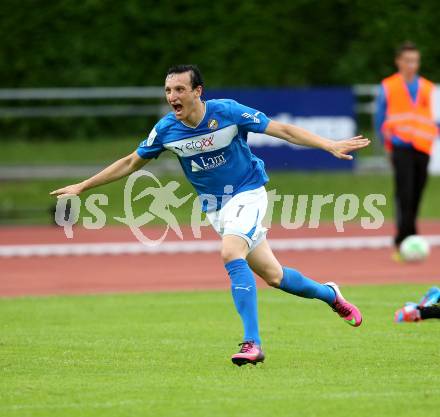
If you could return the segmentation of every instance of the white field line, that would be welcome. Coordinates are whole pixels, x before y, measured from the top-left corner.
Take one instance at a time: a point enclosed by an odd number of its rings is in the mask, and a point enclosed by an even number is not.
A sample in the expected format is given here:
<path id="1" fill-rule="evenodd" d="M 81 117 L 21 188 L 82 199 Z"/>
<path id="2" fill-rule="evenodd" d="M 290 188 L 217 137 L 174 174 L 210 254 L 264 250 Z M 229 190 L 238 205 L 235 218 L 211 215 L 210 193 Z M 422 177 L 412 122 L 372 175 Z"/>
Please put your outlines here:
<path id="1" fill-rule="evenodd" d="M 83 255 L 111 255 L 134 254 L 169 254 L 202 252 L 206 253 L 219 251 L 220 245 L 220 240 L 195 240 L 193 241 L 166 241 L 154 246 L 136 242 L 98 243 L 29 244 L 15 245 L 0 245 L 0 257 L 58 256 Z M 390 236 L 361 236 L 356 237 L 330 237 L 308 238 L 276 239 L 268 239 L 273 250 L 284 251 L 294 250 L 298 251 L 307 250 L 334 250 L 357 249 L 378 249 L 391 247 L 393 243 Z M 431 246 L 440 246 L 440 235 L 426 235 L 425 237 Z"/>

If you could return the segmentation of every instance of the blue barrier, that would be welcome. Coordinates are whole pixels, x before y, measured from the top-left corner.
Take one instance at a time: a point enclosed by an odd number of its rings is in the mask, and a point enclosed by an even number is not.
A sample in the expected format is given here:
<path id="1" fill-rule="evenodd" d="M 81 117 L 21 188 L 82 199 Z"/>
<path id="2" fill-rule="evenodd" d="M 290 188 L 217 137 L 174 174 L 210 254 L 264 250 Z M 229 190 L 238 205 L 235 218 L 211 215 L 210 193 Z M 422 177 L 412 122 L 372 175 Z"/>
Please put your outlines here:
<path id="1" fill-rule="evenodd" d="M 272 119 L 295 124 L 319 134 L 336 140 L 345 139 L 355 135 L 356 131 L 356 124 L 354 114 L 355 97 L 351 88 L 341 88 L 254 89 L 231 89 L 207 90 L 204 95 L 204 99 L 223 98 L 230 98 L 263 112 Z M 249 133 L 248 140 L 254 154 L 263 159 L 268 169 L 325 170 L 351 170 L 354 166 L 354 161 L 340 160 L 321 150 L 306 148 L 290 144 L 267 135 Z"/>

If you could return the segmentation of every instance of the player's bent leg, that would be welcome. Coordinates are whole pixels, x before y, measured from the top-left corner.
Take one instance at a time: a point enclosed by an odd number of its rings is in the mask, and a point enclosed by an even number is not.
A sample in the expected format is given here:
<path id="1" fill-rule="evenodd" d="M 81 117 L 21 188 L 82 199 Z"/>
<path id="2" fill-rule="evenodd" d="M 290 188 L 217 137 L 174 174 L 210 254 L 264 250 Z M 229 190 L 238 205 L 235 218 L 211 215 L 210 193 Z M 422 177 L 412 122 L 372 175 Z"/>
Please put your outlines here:
<path id="1" fill-rule="evenodd" d="M 247 363 L 255 364 L 264 360 L 264 355 L 261 348 L 261 341 L 259 333 L 258 321 L 257 298 L 257 290 L 254 276 L 245 258 L 248 251 L 248 244 L 246 240 L 241 237 L 234 235 L 224 235 L 222 242 L 222 249 L 221 254 L 231 281 L 231 291 L 236 309 L 242 320 L 244 331 L 243 343 L 240 344 L 241 348 L 239 352 L 233 355 L 231 359 L 233 363 L 240 366 Z"/>
<path id="2" fill-rule="evenodd" d="M 315 298 L 323 300 L 329 305 L 333 305 L 336 295 L 334 290 L 329 286 L 321 284 L 302 275 L 299 271 L 289 268 L 281 266 L 272 251 L 267 241 L 263 240 L 248 256 L 247 259 L 252 269 L 270 285 L 292 294 L 306 298 Z"/>
<path id="3" fill-rule="evenodd" d="M 268 284 L 291 294 L 306 298 L 317 298 L 327 303 L 347 323 L 356 327 L 362 323 L 362 316 L 360 310 L 354 305 L 345 300 L 336 284 L 332 283 L 321 284 L 303 275 L 298 271 L 293 269 L 281 266 L 272 251 L 266 239 L 258 245 L 254 250 L 249 253 L 247 259 L 252 270 L 265 280 Z"/>

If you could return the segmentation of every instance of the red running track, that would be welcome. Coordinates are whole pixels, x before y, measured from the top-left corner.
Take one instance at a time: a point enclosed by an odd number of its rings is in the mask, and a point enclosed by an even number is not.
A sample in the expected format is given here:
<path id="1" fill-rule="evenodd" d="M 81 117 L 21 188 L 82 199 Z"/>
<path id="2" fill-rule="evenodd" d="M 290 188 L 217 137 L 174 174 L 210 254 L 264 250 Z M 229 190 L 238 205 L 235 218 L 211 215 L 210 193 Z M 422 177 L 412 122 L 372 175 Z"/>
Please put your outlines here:
<path id="1" fill-rule="evenodd" d="M 215 253 L 193 253 L 189 254 L 157 254 L 89 256 L 65 256 L 0 258 L 0 296 L 46 295 L 127 292 L 225 289 L 229 287 L 229 281 L 224 271 L 219 255 Z M 391 260 L 391 249 L 284 251 L 276 253 L 281 263 L 298 269 L 319 281 L 333 280 L 341 284 L 387 284 L 407 282 L 416 283 L 440 283 L 440 247 L 433 249 L 428 261 L 417 264 L 400 264 Z M 0 245 L 42 243 L 68 243 L 61 229 L 54 227 L 0 227 Z M 364 230 L 355 224 L 349 225 L 344 233 L 337 233 L 332 225 L 327 224 L 315 229 L 285 230 L 278 226 L 271 229 L 268 238 L 392 235 L 393 226 L 387 223 L 379 230 Z M 73 242 L 110 242 L 135 241 L 128 228 L 120 226 L 94 231 L 75 229 Z M 440 221 L 422 222 L 420 227 L 422 234 L 440 234 Z M 214 239 L 217 235 L 211 230 L 205 227 L 202 234 L 205 239 Z M 190 229 L 183 229 L 185 240 L 193 239 Z M 159 228 L 149 232 L 149 237 L 158 236 L 163 231 Z M 177 240 L 172 235 L 166 240 Z"/>

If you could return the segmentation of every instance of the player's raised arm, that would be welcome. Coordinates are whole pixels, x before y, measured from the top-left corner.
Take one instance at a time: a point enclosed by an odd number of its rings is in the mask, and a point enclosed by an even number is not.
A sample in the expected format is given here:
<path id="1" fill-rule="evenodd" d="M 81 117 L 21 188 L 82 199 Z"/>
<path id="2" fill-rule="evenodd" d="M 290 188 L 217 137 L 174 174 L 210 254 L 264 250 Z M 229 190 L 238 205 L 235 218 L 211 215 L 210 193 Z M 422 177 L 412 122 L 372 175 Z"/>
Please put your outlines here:
<path id="1" fill-rule="evenodd" d="M 115 181 L 128 175 L 144 166 L 150 159 L 141 158 L 136 151 L 116 161 L 95 175 L 79 183 L 74 184 L 52 191 L 49 195 L 54 195 L 60 198 L 72 195 L 78 195 L 84 191 L 95 187 Z"/>
<path id="2" fill-rule="evenodd" d="M 271 120 L 268 125 L 265 131 L 266 134 L 283 139 L 291 143 L 309 147 L 319 148 L 328 151 L 336 157 L 342 159 L 352 159 L 352 156 L 347 154 L 349 153 L 364 148 L 370 144 L 370 140 L 361 135 L 345 140 L 336 141 L 325 138 L 299 127 L 294 125 L 282 123 Z"/>

